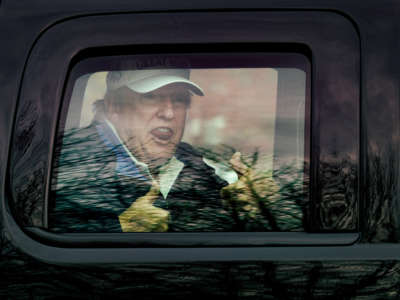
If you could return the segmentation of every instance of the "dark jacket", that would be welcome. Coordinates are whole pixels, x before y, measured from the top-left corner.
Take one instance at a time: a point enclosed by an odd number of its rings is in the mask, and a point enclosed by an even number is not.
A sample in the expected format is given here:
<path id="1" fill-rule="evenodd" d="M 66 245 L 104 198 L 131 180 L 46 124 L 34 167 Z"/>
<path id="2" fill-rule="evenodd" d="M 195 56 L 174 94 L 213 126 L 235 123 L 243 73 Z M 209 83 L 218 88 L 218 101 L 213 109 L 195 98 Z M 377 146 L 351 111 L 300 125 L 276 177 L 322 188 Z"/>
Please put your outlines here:
<path id="1" fill-rule="evenodd" d="M 118 216 L 125 210 L 138 198 L 146 194 L 150 188 L 150 181 L 144 176 L 129 177 L 116 172 L 117 157 L 121 152 L 121 145 L 107 144 L 99 131 L 99 124 L 94 124 L 89 127 L 81 129 L 75 129 L 65 133 L 61 144 L 57 147 L 50 201 L 49 222 L 49 229 L 58 232 L 121 232 Z M 173 185 L 166 199 L 160 194 L 154 205 L 167 209 L 170 213 L 169 231 L 232 231 L 234 226 L 232 219 L 224 208 L 220 196 L 220 189 L 228 184 L 216 175 L 213 169 L 204 163 L 200 154 L 189 144 L 180 142 L 174 156 L 185 165 Z"/>

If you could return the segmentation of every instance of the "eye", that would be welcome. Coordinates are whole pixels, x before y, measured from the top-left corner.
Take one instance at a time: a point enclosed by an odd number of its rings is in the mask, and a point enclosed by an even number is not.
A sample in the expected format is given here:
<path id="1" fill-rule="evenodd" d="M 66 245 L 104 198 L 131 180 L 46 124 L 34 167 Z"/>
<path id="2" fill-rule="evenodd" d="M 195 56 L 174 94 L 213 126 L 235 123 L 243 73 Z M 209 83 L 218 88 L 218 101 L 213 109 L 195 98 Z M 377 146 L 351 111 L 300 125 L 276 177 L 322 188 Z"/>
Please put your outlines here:
<path id="1" fill-rule="evenodd" d="M 142 97 L 144 99 L 155 99 L 156 98 L 154 94 L 152 93 L 145 93 L 147 94 L 143 94 Z"/>
<path id="2" fill-rule="evenodd" d="M 174 105 L 183 106 L 181 105 L 186 105 L 188 104 L 190 99 L 190 95 L 186 94 L 176 94 L 178 95 L 174 95 L 173 100 Z"/>
<path id="3" fill-rule="evenodd" d="M 160 102 L 160 97 L 152 93 L 148 93 L 141 96 L 143 97 L 139 98 L 141 99 L 141 103 L 145 105 L 149 105 L 156 104 Z"/>

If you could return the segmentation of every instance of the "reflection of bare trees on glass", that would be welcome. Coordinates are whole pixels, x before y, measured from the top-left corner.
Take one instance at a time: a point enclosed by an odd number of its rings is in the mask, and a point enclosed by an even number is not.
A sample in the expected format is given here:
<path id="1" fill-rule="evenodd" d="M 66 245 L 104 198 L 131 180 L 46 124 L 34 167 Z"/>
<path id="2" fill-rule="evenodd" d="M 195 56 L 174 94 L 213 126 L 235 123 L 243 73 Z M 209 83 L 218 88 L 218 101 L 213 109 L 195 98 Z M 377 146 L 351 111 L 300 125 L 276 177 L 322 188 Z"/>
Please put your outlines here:
<path id="1" fill-rule="evenodd" d="M 13 209 L 19 222 L 27 226 L 34 226 L 43 227 L 43 184 L 45 171 L 43 163 L 38 163 L 29 175 L 18 179 L 14 181 L 16 200 Z"/>
<path id="2" fill-rule="evenodd" d="M 57 224 L 59 220 L 66 226 L 71 229 L 87 231 L 102 231 L 102 227 L 107 228 L 111 232 L 114 228 L 107 225 L 115 212 L 115 208 L 123 206 L 122 191 L 116 186 L 117 178 L 115 172 L 111 171 L 115 168 L 115 163 L 111 151 L 98 143 L 96 132 L 87 128 L 82 129 L 72 129 L 65 133 L 63 139 L 63 144 L 57 146 L 56 153 L 56 158 L 53 169 L 52 194 L 54 199 L 51 200 L 51 204 L 55 205 L 54 210 L 54 214 L 50 214 L 50 226 L 54 219 Z M 76 223 L 77 219 L 81 222 Z"/>
<path id="3" fill-rule="evenodd" d="M 370 242 L 399 242 L 399 237 L 400 220 L 399 218 L 400 206 L 398 200 L 399 169 L 396 163 L 398 161 L 396 152 L 391 148 L 386 148 L 374 151 L 371 146 L 370 151 L 371 154 L 367 162 L 367 183 L 365 193 L 365 205 L 362 214 L 362 222 L 366 233 L 363 240 Z"/>
<path id="4" fill-rule="evenodd" d="M 150 297 L 169 295 L 177 299 L 187 297 L 190 293 L 185 289 L 188 285 L 200 295 L 215 295 L 227 298 L 242 298 L 291 299 L 302 298 L 311 299 L 323 297 L 329 299 L 360 298 L 393 299 L 398 298 L 400 266 L 395 262 L 370 261 L 366 262 L 351 261 L 323 262 L 266 262 L 195 264 L 155 264 L 143 266 L 105 267 L 65 268 L 59 266 L 55 267 L 35 261 L 14 250 L 7 237 L 2 233 L 0 241 L 1 250 L 0 263 L 0 297 L 33 298 L 51 298 L 55 296 L 69 296 L 78 287 L 80 292 L 76 299 L 116 297 L 130 299 L 133 294 Z M 75 131 L 63 141 L 66 146 L 61 150 L 66 152 L 64 158 L 56 163 L 55 175 L 60 179 L 54 183 L 63 198 L 71 197 L 85 206 L 98 202 L 97 195 L 87 188 L 94 186 L 98 192 L 112 187 L 114 162 L 103 150 L 98 154 L 92 139 Z M 395 194 L 398 177 L 393 162 L 393 155 L 371 155 L 368 164 L 369 179 L 365 197 L 366 201 L 362 216 L 367 224 L 365 234 L 370 241 L 395 241 Z M 354 202 L 347 202 L 346 193 L 350 188 L 349 183 L 354 179 L 355 169 L 351 162 L 344 160 L 338 165 L 325 163 L 321 169 L 322 186 L 325 188 L 323 209 L 320 215 L 323 224 L 345 224 L 354 217 L 344 209 L 329 211 L 330 207 L 339 208 L 348 203 L 352 206 Z M 285 226 L 295 231 L 302 217 L 301 209 L 306 207 L 303 184 L 295 175 L 299 171 L 287 165 L 278 169 L 273 177 L 279 189 L 279 205 L 273 206 L 265 199 L 265 204 L 274 216 L 278 228 L 283 230 Z M 233 150 L 221 159 L 221 153 L 214 153 L 223 162 L 228 163 Z M 299 214 L 287 217 L 287 211 L 296 212 L 291 206 L 300 207 Z M 261 180 L 270 174 L 257 173 Z M 243 160 L 250 166 L 254 165 L 254 160 Z M 266 226 L 270 226 L 270 221 L 257 221 Z M 67 212 L 70 204 L 64 203 L 63 209 Z M 95 228 L 93 224 L 87 223 L 83 225 Z M 30 198 L 30 194 L 25 194 L 26 199 Z M 269 220 L 263 213 L 259 214 Z M 332 206 L 328 205 L 332 200 Z"/>
<path id="5" fill-rule="evenodd" d="M 131 299 L 133 294 L 140 298 L 151 299 L 162 297 L 177 299 L 186 299 L 196 293 L 196 298 L 216 296 L 222 299 L 336 299 L 398 299 L 399 264 L 394 262 L 361 262 L 349 261 L 327 262 L 288 262 L 282 263 L 272 262 L 190 263 L 157 264 L 114 266 L 90 266 L 78 267 L 54 266 L 36 261 L 20 253 L 9 256 L 0 256 L 0 297 L 6 299 L 51 299 L 58 298 L 79 299 L 107 299 L 112 298 Z"/>
<path id="6" fill-rule="evenodd" d="M 204 156 L 228 168 L 232 150 L 227 147 L 222 153 L 204 149 L 195 150 L 187 145 L 185 151 L 195 153 L 184 153 L 189 159 L 186 163 L 191 165 L 190 172 L 183 169 L 170 193 L 172 200 L 166 205 L 162 198 L 155 201 L 154 205 L 171 211 L 171 223 L 170 230 L 185 231 L 303 231 L 303 212 L 305 201 L 305 186 L 301 176 L 303 171 L 290 165 L 283 166 L 273 174 L 272 170 L 257 170 L 258 152 L 253 153 L 251 160 L 242 159 L 249 171 L 242 176 L 240 184 L 225 186 L 216 184 L 210 171 L 204 167 L 201 158 Z M 59 147 L 55 164 L 52 189 L 53 201 L 56 201 L 50 215 L 50 225 L 62 222 L 71 231 L 118 231 L 118 222 L 116 218 L 136 199 L 144 195 L 150 188 L 148 178 L 139 172 L 135 178 L 116 174 L 116 153 L 121 145 L 106 148 L 91 128 L 69 130 L 64 134 L 62 148 Z M 124 166 L 129 169 L 129 162 Z"/>
<path id="7" fill-rule="evenodd" d="M 214 191 L 213 195 L 207 187 L 212 183 L 207 176 L 189 177 L 180 181 L 179 192 L 186 195 L 185 201 L 175 202 L 178 215 L 175 231 L 301 231 L 305 228 L 340 229 L 351 229 L 356 227 L 357 202 L 354 191 L 356 169 L 351 160 L 343 160 L 338 164 L 332 163 L 321 163 L 319 181 L 322 188 L 321 204 L 310 204 L 308 200 L 308 179 L 303 180 L 303 170 L 291 164 L 282 165 L 273 172 L 259 168 L 259 154 L 256 150 L 250 157 L 245 157 L 242 161 L 251 169 L 256 170 L 251 179 L 247 180 L 245 188 L 250 192 L 252 201 L 251 207 L 219 198 L 219 191 Z M 118 149 L 108 149 L 98 138 L 96 132 L 87 128 L 72 129 L 65 133 L 62 146 L 58 145 L 53 172 L 53 182 L 50 209 L 50 220 L 62 220 L 77 231 L 119 231 L 119 226 L 114 216 L 120 213 L 135 199 L 147 191 L 150 187 L 144 177 L 142 181 L 119 177 L 115 171 L 116 164 L 113 152 Z M 381 226 L 369 220 L 371 226 L 376 227 L 382 235 L 384 229 L 386 237 L 393 232 L 394 222 L 386 222 L 386 216 L 391 215 L 388 202 L 391 196 L 395 178 L 390 172 L 393 168 L 383 166 L 378 157 L 370 162 L 376 177 L 376 183 L 368 185 L 372 189 L 370 199 L 382 199 L 384 206 L 375 201 L 373 205 L 382 212 Z M 39 211 L 36 204 L 43 188 L 36 181 L 43 177 L 38 175 L 24 181 L 18 191 L 18 215 L 23 216 L 24 224 L 40 224 L 41 215 L 37 216 L 33 213 Z M 228 168 L 234 149 L 224 146 L 217 150 L 197 149 L 200 155 L 215 161 Z M 200 208 L 197 199 L 218 198 L 219 202 L 211 201 Z M 273 189 L 270 185 L 262 183 L 272 178 L 276 185 Z M 162 201 L 156 201 L 155 205 L 167 209 Z M 306 224 L 308 216 L 318 216 L 312 219 L 310 224 Z M 314 215 L 309 212 L 310 207 L 314 207 Z M 191 196 L 187 195 L 189 190 L 196 193 Z M 381 198 L 374 195 L 388 195 Z M 192 182 L 199 182 L 195 187 Z M 57 202 L 54 208 L 54 198 Z M 77 218 L 82 221 L 76 223 Z"/>
<path id="8" fill-rule="evenodd" d="M 231 213 L 236 221 L 240 223 L 240 227 L 249 231 L 303 231 L 303 211 L 307 203 L 307 193 L 308 183 L 304 182 L 303 177 L 304 170 L 297 167 L 295 163 L 282 165 L 274 171 L 263 168 L 262 163 L 259 163 L 259 152 L 255 150 L 250 157 L 245 158 L 241 158 L 241 162 L 247 167 L 247 173 L 241 176 L 242 183 L 236 187 L 240 190 L 224 188 L 222 194 L 224 202 L 229 206 Z M 202 149 L 202 153 L 210 159 L 221 164 L 229 169 L 229 160 L 235 150 L 227 146 L 223 146 L 217 151 L 213 151 Z"/>
<path id="9" fill-rule="evenodd" d="M 357 214 L 358 210 L 357 201 L 357 167 L 353 161 L 347 157 L 339 161 L 329 162 L 320 162 L 318 178 L 317 177 L 319 190 L 317 192 L 320 199 L 320 203 L 314 204 L 316 207 L 316 218 L 313 222 L 315 227 L 327 230 L 355 230 L 357 227 Z"/>

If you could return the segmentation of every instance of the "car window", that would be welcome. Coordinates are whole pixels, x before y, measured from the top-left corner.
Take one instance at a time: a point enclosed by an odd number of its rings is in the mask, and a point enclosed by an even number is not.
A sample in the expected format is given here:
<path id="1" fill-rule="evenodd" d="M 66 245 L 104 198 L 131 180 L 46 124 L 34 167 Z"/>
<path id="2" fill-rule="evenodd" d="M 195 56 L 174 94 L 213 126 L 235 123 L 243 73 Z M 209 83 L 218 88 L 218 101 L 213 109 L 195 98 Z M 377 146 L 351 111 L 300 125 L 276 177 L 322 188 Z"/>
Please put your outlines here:
<path id="1" fill-rule="evenodd" d="M 227 55 L 167 56 L 126 56 L 107 58 L 87 59 L 76 65 L 69 80 L 71 87 L 59 132 L 59 140 L 53 168 L 52 201 L 49 228 L 57 232 L 116 232 L 271 231 L 303 231 L 303 206 L 306 196 L 305 171 L 306 113 L 306 86 L 308 59 L 300 54 L 274 54 L 253 56 L 242 54 Z"/>

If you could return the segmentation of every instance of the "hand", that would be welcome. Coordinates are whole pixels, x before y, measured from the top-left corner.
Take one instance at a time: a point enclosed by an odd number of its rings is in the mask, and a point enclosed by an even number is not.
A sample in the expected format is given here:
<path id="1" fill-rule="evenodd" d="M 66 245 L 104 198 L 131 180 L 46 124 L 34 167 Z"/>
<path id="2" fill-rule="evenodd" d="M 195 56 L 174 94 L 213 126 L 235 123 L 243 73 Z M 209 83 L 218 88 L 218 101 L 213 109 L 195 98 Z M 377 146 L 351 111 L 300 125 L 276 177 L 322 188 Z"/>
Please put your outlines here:
<path id="1" fill-rule="evenodd" d="M 153 184 L 149 192 L 145 195 L 139 198 L 126 210 L 119 216 L 119 221 L 121 225 L 123 232 L 164 232 L 168 230 L 169 211 L 153 206 L 154 201 L 158 198 L 159 194 L 159 187 L 157 183 L 153 182 Z"/>
<path id="2" fill-rule="evenodd" d="M 265 176 L 256 176 L 254 171 L 243 163 L 241 159 L 241 152 L 236 152 L 229 161 L 233 169 L 235 170 L 239 177 L 238 181 L 227 186 L 221 189 L 221 196 L 224 201 L 224 204 L 237 214 L 241 219 L 246 218 L 252 218 L 254 219 L 262 213 L 260 210 L 266 207 L 264 202 L 268 201 L 267 205 L 275 202 L 278 196 L 279 189 L 272 177 L 272 173 Z"/>

